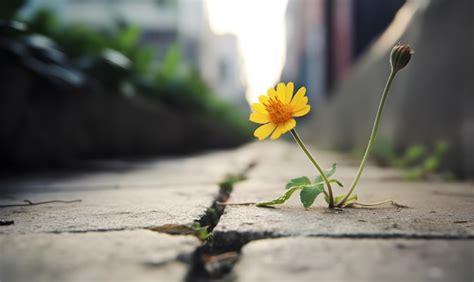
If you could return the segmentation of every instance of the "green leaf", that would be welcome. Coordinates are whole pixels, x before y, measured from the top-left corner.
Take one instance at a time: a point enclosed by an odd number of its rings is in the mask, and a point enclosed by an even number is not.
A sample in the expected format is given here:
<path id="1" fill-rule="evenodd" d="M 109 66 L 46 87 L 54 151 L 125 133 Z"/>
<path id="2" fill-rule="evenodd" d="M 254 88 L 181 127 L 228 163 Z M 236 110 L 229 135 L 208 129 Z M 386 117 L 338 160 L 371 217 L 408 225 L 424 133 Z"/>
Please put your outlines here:
<path id="1" fill-rule="evenodd" d="M 328 178 L 334 174 L 336 170 L 336 164 L 334 163 L 331 168 L 331 169 L 324 171 L 324 173 L 326 176 Z M 320 175 L 318 175 L 315 179 L 315 183 L 317 183 L 323 181 L 323 177 Z"/>
<path id="2" fill-rule="evenodd" d="M 350 196 L 344 204 L 343 207 L 345 207 L 355 202 L 358 198 L 359 197 L 355 194 L 351 196 Z M 345 195 L 339 195 L 334 198 L 334 203 L 338 203 L 343 199 Z M 325 200 L 329 205 L 329 199 L 327 195 L 325 195 Z"/>
<path id="3" fill-rule="evenodd" d="M 320 193 L 324 192 L 324 184 L 322 183 L 318 183 L 314 184 L 304 185 L 304 187 L 300 193 L 300 199 L 305 208 L 309 208 L 314 202 L 317 197 Z"/>
<path id="4" fill-rule="evenodd" d="M 330 181 L 328 182 L 332 183 L 336 183 L 338 186 L 343 187 L 345 186 L 338 180 L 334 179 L 330 179 Z"/>
<path id="5" fill-rule="evenodd" d="M 266 202 L 260 202 L 255 205 L 258 207 L 266 207 L 274 205 L 282 204 L 288 200 L 294 192 L 298 190 L 304 188 L 301 186 L 293 186 L 285 191 L 285 193 L 276 199 Z"/>
<path id="6" fill-rule="evenodd" d="M 296 178 L 290 180 L 286 185 L 286 189 L 288 189 L 294 186 L 299 186 L 308 184 L 312 184 L 311 183 L 308 177 L 304 176 Z"/>
<path id="7" fill-rule="evenodd" d="M 354 194 L 355 195 L 350 196 L 346 202 L 344 203 L 343 207 L 346 207 L 353 204 L 354 203 L 358 200 L 358 195 Z M 342 201 L 342 198 L 341 199 Z"/>
<path id="8" fill-rule="evenodd" d="M 186 226 L 191 230 L 192 230 L 195 236 L 199 239 L 203 241 L 207 240 L 213 234 L 209 233 L 208 228 L 207 226 L 200 226 L 202 225 L 198 222 L 194 222 L 193 224 Z"/>

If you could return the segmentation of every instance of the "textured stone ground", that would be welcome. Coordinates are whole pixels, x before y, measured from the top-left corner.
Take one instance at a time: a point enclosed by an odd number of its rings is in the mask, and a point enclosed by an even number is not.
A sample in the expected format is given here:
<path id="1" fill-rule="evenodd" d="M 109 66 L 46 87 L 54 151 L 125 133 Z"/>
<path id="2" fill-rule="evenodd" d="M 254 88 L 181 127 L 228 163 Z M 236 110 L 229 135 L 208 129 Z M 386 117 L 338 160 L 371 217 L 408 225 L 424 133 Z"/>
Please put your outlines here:
<path id="1" fill-rule="evenodd" d="M 180 261 L 190 255 L 199 244 L 199 240 L 189 236 L 173 236 L 146 230 L 129 231 L 91 232 L 77 234 L 66 233 L 56 234 L 34 234 L 10 236 L 0 236 L 1 253 L 0 264 L 1 281 L 151 281 L 164 278 L 174 281 L 179 281 L 185 278 L 187 271 L 187 265 Z"/>
<path id="2" fill-rule="evenodd" d="M 301 151 L 293 144 L 281 142 L 252 143 L 234 150 L 204 154 L 197 156 L 136 163 L 102 163 L 96 171 L 71 174 L 58 173 L 4 180 L 0 181 L 0 205 L 20 204 L 26 199 L 35 202 L 54 200 L 82 200 L 75 203 L 54 203 L 42 205 L 0 208 L 0 220 L 15 220 L 14 225 L 0 226 L 0 281 L 167 281 L 200 280 L 210 278 L 197 271 L 195 251 L 203 244 L 196 237 L 188 235 L 174 236 L 151 231 L 146 228 L 172 224 L 189 224 L 202 218 L 218 194 L 218 183 L 229 173 L 237 173 L 254 161 L 258 164 L 249 172 L 248 180 L 236 184 L 228 203 L 254 202 L 272 199 L 282 193 L 287 179 L 305 175 L 313 178 L 316 174 Z M 254 206 L 228 205 L 214 229 L 214 243 L 209 252 L 242 251 L 234 268 L 228 276 L 238 281 L 289 280 L 301 281 L 314 279 L 352 281 L 473 281 L 474 241 L 474 189 L 472 183 L 424 182 L 403 182 L 399 171 L 369 166 L 357 191 L 361 202 L 372 202 L 390 198 L 410 208 L 403 209 L 390 206 L 346 209 L 340 211 L 328 210 L 321 199 L 307 211 L 300 205 L 298 193 L 286 204 L 272 208 L 258 208 Z M 335 177 L 348 186 L 357 168 L 357 163 L 339 154 L 316 152 L 315 157 L 328 169 L 333 162 L 339 163 Z M 341 195 L 346 188 L 335 188 Z"/>
<path id="3" fill-rule="evenodd" d="M 474 270 L 472 269 L 474 242 L 459 240 L 409 240 L 403 239 L 385 240 L 363 239 L 336 239 L 326 238 L 292 237 L 293 238 L 268 239 L 252 242 L 244 247 L 242 258 L 235 270 L 239 281 L 334 281 L 472 281 Z"/>
<path id="4" fill-rule="evenodd" d="M 340 211 L 329 210 L 321 196 L 313 207 L 305 210 L 299 201 L 299 196 L 296 192 L 290 201 L 275 208 L 260 208 L 253 206 L 227 206 L 226 210 L 215 230 L 217 232 L 235 232 L 266 233 L 271 232 L 277 235 L 322 236 L 407 237 L 448 237 L 461 238 L 474 237 L 474 191 L 472 183 L 424 182 L 403 182 L 400 173 L 394 170 L 369 167 L 356 191 L 361 202 L 375 202 L 390 199 L 409 207 L 401 209 L 388 205 L 375 208 L 353 208 Z M 288 179 L 304 175 L 314 179 L 315 174 L 311 169 L 310 164 L 296 148 L 288 145 L 278 144 L 281 153 L 273 155 L 267 160 L 262 160 L 251 174 L 248 180 L 237 185 L 229 201 L 231 203 L 255 202 L 274 199 L 281 194 Z M 348 161 L 339 158 L 341 164 L 333 176 L 349 186 L 352 177 L 355 173 L 356 167 L 345 165 Z M 329 160 L 336 159 L 327 154 L 316 155 L 326 167 L 330 166 Z M 337 186 L 333 188 L 336 194 L 342 194 L 345 190 Z M 293 153 L 285 156 L 288 151 Z"/>

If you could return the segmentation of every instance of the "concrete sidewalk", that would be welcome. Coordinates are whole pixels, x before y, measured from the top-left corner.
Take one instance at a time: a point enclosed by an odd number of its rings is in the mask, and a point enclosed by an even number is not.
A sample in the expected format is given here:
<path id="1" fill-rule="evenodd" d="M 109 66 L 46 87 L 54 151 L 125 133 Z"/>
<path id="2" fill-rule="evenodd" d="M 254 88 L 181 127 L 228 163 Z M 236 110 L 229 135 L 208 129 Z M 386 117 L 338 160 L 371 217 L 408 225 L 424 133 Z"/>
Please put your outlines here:
<path id="1" fill-rule="evenodd" d="M 228 205 L 223 212 L 215 203 L 219 196 L 219 183 L 230 173 L 237 174 L 251 163 L 256 162 L 246 181 L 235 184 L 227 203 L 254 202 L 273 199 L 280 195 L 289 179 L 305 175 L 313 179 L 316 173 L 296 144 L 281 142 L 253 143 L 234 150 L 209 153 L 196 156 L 137 163 L 106 163 L 104 170 L 64 176 L 60 174 L 5 180 L 0 182 L 0 205 L 21 204 L 25 199 L 35 203 L 53 200 L 82 200 L 74 203 L 54 203 L 0 208 L 0 220 L 15 220 L 14 224 L 0 227 L 0 281 L 194 281 L 215 278 L 231 278 L 240 281 L 278 280 L 283 281 L 329 280 L 346 281 L 473 281 L 474 241 L 474 188 L 472 183 L 426 182 L 404 182 L 399 171 L 368 166 L 356 192 L 363 203 L 391 199 L 410 208 L 403 209 L 387 205 L 375 208 L 353 208 L 341 210 L 328 210 L 321 198 L 306 211 L 299 201 L 297 192 L 289 202 L 275 208 L 258 208 L 252 205 Z M 150 228 L 172 225 L 188 225 L 209 215 L 210 210 L 219 215 L 211 227 L 215 238 L 205 244 L 192 235 L 172 235 L 151 231 Z M 315 151 L 315 156 L 323 167 L 329 168 L 334 161 L 338 164 L 335 177 L 348 186 L 357 169 L 357 163 L 339 154 Z M 335 188 L 336 194 L 343 194 L 346 188 Z"/>

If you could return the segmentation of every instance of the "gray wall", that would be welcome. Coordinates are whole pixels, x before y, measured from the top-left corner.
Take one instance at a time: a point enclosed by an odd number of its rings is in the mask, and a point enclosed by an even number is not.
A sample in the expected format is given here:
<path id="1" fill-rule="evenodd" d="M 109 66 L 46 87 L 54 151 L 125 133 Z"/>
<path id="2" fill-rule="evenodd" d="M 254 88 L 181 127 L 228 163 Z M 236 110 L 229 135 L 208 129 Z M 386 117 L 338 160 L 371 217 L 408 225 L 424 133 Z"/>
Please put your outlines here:
<path id="1" fill-rule="evenodd" d="M 382 119 L 380 134 L 400 149 L 419 143 L 430 145 L 441 139 L 447 141 L 450 145 L 446 165 L 461 176 L 474 177 L 474 115 L 473 111 L 474 101 L 474 0 L 435 0 L 433 1 L 409 1 L 399 12 L 391 25 L 386 31 L 357 62 L 347 79 L 340 84 L 334 92 L 331 99 L 313 115 L 313 120 L 307 123 L 306 131 L 318 145 L 335 149 L 365 148 L 384 84 L 390 70 L 388 61 L 390 49 L 400 40 L 411 45 L 416 52 L 408 66 L 399 73 L 393 85 Z"/>

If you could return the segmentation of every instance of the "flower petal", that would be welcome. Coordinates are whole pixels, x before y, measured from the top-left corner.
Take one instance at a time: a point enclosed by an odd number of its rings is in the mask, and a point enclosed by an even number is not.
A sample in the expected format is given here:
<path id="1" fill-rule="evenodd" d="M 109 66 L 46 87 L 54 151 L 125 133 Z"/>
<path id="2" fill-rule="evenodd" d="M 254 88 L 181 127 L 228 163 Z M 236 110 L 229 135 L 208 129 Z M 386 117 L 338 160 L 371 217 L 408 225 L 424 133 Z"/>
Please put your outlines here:
<path id="1" fill-rule="evenodd" d="M 283 125 L 285 124 L 279 124 L 277 128 L 275 130 L 271 136 L 271 139 L 274 140 L 278 139 L 282 134 L 285 126 Z"/>
<path id="2" fill-rule="evenodd" d="M 269 136 L 273 131 L 275 129 L 276 125 L 272 123 L 268 123 L 257 128 L 254 133 L 254 136 L 258 138 L 259 141 L 263 140 Z"/>
<path id="3" fill-rule="evenodd" d="M 269 99 L 269 97 L 264 95 L 260 95 L 259 98 L 260 103 L 265 104 Z"/>
<path id="4" fill-rule="evenodd" d="M 284 101 L 286 100 L 286 87 L 284 83 L 280 82 L 277 86 L 277 96 L 279 100 L 283 102 Z"/>
<path id="5" fill-rule="evenodd" d="M 305 95 L 305 97 L 301 98 L 298 102 L 293 105 L 292 106 L 293 112 L 295 112 L 299 111 L 305 107 L 306 105 L 307 107 L 308 99 Z"/>
<path id="6" fill-rule="evenodd" d="M 296 125 L 296 121 L 295 119 L 291 119 L 287 121 L 284 125 L 285 125 L 283 133 L 285 133 L 289 131 L 295 127 Z"/>
<path id="7" fill-rule="evenodd" d="M 277 96 L 277 93 L 274 88 L 269 88 L 267 91 L 268 96 L 269 98 L 273 98 Z"/>
<path id="8" fill-rule="evenodd" d="M 286 86 L 286 97 L 285 101 L 286 103 L 290 103 L 293 96 L 294 87 L 294 83 L 292 82 L 288 82 Z"/>
<path id="9" fill-rule="evenodd" d="M 311 107 L 309 106 L 311 105 L 306 105 L 306 106 L 302 108 L 302 109 L 298 111 L 293 113 L 294 118 L 295 117 L 299 117 L 305 115 L 309 112 Z"/>
<path id="10" fill-rule="evenodd" d="M 298 105 L 305 96 L 306 92 L 306 88 L 305 87 L 301 87 L 294 96 L 292 100 L 291 101 L 291 105 L 294 106 Z"/>
<path id="11" fill-rule="evenodd" d="M 257 103 L 253 103 L 251 106 L 251 107 L 255 112 L 263 114 L 267 114 L 268 113 L 265 106 L 263 104 Z"/>
<path id="12" fill-rule="evenodd" d="M 263 124 L 268 123 L 270 120 L 269 116 L 264 114 L 258 113 L 251 113 L 249 119 L 251 121 L 256 123 Z"/>

